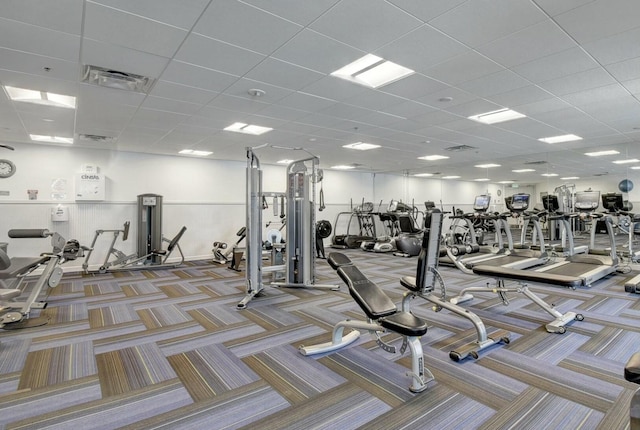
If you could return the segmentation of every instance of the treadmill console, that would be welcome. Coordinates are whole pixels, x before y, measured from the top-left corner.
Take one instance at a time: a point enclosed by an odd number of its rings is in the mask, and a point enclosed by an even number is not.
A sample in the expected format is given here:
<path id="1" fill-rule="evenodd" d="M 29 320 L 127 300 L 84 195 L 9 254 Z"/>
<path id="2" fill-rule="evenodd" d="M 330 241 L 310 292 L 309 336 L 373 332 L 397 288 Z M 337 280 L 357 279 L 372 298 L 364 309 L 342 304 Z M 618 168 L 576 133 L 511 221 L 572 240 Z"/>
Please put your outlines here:
<path id="1" fill-rule="evenodd" d="M 594 211 L 598 208 L 600 201 L 600 191 L 584 191 L 582 192 L 576 192 L 575 197 L 575 209 L 581 212 L 589 212 Z"/>
<path id="2" fill-rule="evenodd" d="M 544 195 L 541 195 L 541 197 L 544 209 L 550 213 L 554 213 L 558 211 L 560 206 L 559 207 L 559 203 L 558 196 L 553 194 L 548 194 Z"/>
<path id="3" fill-rule="evenodd" d="M 530 195 L 525 193 L 513 194 L 510 199 L 504 199 L 508 210 L 512 212 L 523 212 L 527 210 L 529 206 Z"/>
<path id="4" fill-rule="evenodd" d="M 601 195 L 602 199 L 602 204 L 605 210 L 612 212 L 616 212 L 619 211 L 624 210 L 624 202 L 623 197 L 621 193 L 605 193 Z"/>
<path id="5" fill-rule="evenodd" d="M 491 197 L 490 195 L 480 195 L 475 197 L 474 205 L 473 206 L 473 210 L 476 212 L 485 212 L 489 209 Z"/>

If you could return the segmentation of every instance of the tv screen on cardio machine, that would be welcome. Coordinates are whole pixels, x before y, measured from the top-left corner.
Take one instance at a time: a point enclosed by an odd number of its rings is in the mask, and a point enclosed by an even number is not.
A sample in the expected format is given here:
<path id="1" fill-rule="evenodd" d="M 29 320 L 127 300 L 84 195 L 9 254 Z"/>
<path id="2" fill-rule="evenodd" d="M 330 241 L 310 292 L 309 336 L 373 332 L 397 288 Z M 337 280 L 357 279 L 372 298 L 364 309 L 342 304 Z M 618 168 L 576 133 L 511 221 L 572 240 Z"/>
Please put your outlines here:
<path id="1" fill-rule="evenodd" d="M 623 210 L 624 204 L 623 195 L 620 193 L 611 192 L 613 193 L 605 193 L 601 195 L 602 201 L 603 208 L 609 211 L 616 211 Z"/>
<path id="2" fill-rule="evenodd" d="M 517 194 L 513 194 L 509 200 L 505 199 L 506 204 L 508 209 L 512 211 L 524 211 L 528 209 L 529 205 L 530 195 L 525 193 L 521 193 Z"/>
<path id="3" fill-rule="evenodd" d="M 484 212 L 485 211 L 489 209 L 491 197 L 490 195 L 480 195 L 475 197 L 474 206 L 473 208 L 475 212 L 476 211 Z"/>
<path id="4" fill-rule="evenodd" d="M 584 191 L 580 192 L 575 192 L 575 208 L 579 211 L 593 211 L 597 209 L 600 203 L 600 191 Z"/>

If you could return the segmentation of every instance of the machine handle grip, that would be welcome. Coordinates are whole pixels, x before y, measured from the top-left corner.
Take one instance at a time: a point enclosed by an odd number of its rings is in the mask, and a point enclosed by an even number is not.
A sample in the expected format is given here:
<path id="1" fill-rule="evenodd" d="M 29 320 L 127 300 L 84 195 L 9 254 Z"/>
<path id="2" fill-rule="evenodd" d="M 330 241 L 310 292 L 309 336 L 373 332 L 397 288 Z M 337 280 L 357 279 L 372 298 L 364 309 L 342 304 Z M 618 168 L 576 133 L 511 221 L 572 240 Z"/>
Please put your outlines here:
<path id="1" fill-rule="evenodd" d="M 46 229 L 10 229 L 7 235 L 11 238 L 42 238 L 50 236 L 52 234 Z"/>

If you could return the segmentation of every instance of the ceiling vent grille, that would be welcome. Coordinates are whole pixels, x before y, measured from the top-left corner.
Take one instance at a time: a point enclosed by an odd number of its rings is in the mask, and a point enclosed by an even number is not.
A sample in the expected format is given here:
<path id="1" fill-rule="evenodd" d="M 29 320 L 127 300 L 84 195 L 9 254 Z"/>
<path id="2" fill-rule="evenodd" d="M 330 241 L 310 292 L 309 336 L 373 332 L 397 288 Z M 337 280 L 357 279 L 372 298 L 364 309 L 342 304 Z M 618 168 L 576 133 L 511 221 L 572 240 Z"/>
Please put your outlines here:
<path id="1" fill-rule="evenodd" d="M 540 165 L 547 164 L 547 161 L 539 160 L 541 161 L 535 161 L 525 162 L 524 165 Z"/>
<path id="2" fill-rule="evenodd" d="M 472 146 L 462 144 L 464 145 L 453 146 L 451 147 L 444 148 L 444 150 L 452 152 L 460 152 L 475 149 L 477 148 Z"/>
<path id="3" fill-rule="evenodd" d="M 595 177 L 605 176 L 608 175 L 608 172 L 601 172 L 603 173 L 598 173 L 592 175 Z"/>
<path id="4" fill-rule="evenodd" d="M 99 143 L 111 143 L 115 141 L 114 137 L 100 135 L 90 134 L 79 134 L 78 136 L 80 141 Z"/>
<path id="5" fill-rule="evenodd" d="M 104 87 L 136 92 L 147 94 L 155 83 L 155 79 L 135 74 L 108 69 L 90 65 L 84 65 L 82 81 L 87 83 Z"/>

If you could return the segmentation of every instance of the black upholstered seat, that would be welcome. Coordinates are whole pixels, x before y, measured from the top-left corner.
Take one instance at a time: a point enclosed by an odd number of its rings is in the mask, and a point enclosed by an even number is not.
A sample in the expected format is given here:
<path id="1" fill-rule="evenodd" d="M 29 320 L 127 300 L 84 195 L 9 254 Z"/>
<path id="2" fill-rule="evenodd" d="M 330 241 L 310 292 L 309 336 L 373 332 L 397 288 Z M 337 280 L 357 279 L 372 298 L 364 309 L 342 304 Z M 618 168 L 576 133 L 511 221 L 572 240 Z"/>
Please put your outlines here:
<path id="1" fill-rule="evenodd" d="M 406 312 L 398 312 L 394 314 L 380 319 L 379 322 L 381 326 L 387 329 L 398 333 L 405 336 L 422 336 L 427 333 L 428 327 L 426 322 L 410 313 Z"/>
<path id="2" fill-rule="evenodd" d="M 640 384 L 640 352 L 636 352 L 638 353 L 633 354 L 627 363 L 625 367 L 624 374 L 626 380 L 639 384 Z"/>

